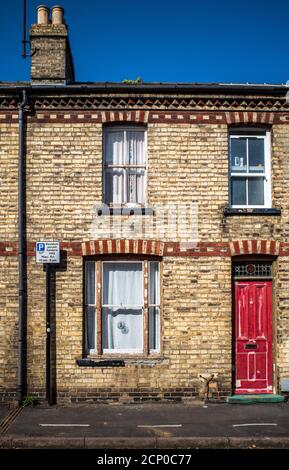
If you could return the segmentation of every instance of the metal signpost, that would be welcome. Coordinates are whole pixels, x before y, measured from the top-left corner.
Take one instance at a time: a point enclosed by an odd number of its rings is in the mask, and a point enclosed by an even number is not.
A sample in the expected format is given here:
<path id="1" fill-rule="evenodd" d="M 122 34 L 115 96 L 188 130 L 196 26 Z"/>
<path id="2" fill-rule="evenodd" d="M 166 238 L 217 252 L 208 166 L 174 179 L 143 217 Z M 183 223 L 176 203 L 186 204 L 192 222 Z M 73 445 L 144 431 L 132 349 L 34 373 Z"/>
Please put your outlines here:
<path id="1" fill-rule="evenodd" d="M 51 320 L 50 302 L 51 292 L 51 279 L 50 272 L 51 264 L 60 264 L 60 243 L 57 241 L 40 241 L 36 243 L 36 263 L 45 264 L 46 274 L 46 396 L 49 404 L 52 404 L 53 393 L 51 389 Z"/>

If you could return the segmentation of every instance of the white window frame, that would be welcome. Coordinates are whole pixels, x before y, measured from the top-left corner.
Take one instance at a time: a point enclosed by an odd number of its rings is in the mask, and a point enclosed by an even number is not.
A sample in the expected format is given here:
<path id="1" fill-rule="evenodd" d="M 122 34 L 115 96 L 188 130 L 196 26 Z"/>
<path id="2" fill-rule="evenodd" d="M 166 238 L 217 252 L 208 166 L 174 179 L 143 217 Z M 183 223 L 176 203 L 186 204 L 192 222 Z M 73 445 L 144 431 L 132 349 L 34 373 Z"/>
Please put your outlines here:
<path id="1" fill-rule="evenodd" d="M 95 329 L 94 340 L 95 348 L 85 351 L 85 355 L 92 356 L 98 355 L 98 331 L 101 336 L 101 357 L 115 355 L 119 356 L 124 354 L 131 356 L 138 355 L 143 357 L 159 355 L 161 351 L 161 346 L 162 342 L 161 338 L 162 324 L 162 297 L 161 293 L 162 285 L 162 266 L 160 260 L 152 260 L 148 259 L 144 260 L 138 259 L 121 259 L 120 258 L 113 260 L 85 260 L 84 278 L 84 282 L 87 283 L 86 272 L 86 267 L 87 263 L 94 263 L 95 267 L 95 281 L 94 285 L 95 291 L 95 304 L 89 304 L 84 301 L 85 317 L 84 321 L 87 322 L 86 311 L 87 307 L 93 307 L 95 314 Z M 100 326 L 99 321 L 99 309 L 100 311 L 100 316 L 102 319 L 102 309 L 105 307 L 115 307 L 116 305 L 103 304 L 103 295 L 104 291 L 103 280 L 103 267 L 105 263 L 129 263 L 142 264 L 142 305 L 136 306 L 125 306 L 135 308 L 140 307 L 142 310 L 142 350 L 133 350 L 102 349 L 102 338 L 103 330 L 99 331 Z M 148 349 L 146 353 L 145 342 L 149 343 L 149 325 L 145 335 L 144 333 L 145 329 L 144 327 L 145 309 L 148 320 L 149 314 L 149 307 L 157 307 L 159 310 L 159 328 L 157 332 L 159 347 L 156 349 Z M 149 263 L 156 261 L 158 263 L 159 302 L 158 304 L 151 304 L 149 299 L 150 277 Z M 147 278 L 147 283 L 146 285 L 145 272 L 145 264 L 146 262 Z M 98 263 L 100 263 L 100 272 L 98 269 Z M 100 289 L 101 295 L 97 295 Z M 85 325 L 84 331 L 87 326 Z M 85 291 L 86 286 L 84 286 Z"/>
<path id="2" fill-rule="evenodd" d="M 88 351 L 89 354 L 94 353 L 96 352 L 97 348 L 97 334 L 98 330 L 97 317 L 97 284 L 98 280 L 97 265 L 95 261 L 90 261 L 90 260 L 85 262 L 85 267 L 84 271 L 85 283 L 87 282 L 86 272 L 88 264 L 94 264 L 95 268 L 95 273 L 94 288 L 95 289 L 94 294 L 95 303 L 94 304 L 86 303 L 86 298 L 84 306 L 85 310 L 85 322 L 87 322 L 87 307 L 93 307 L 94 309 L 95 320 L 94 318 L 95 325 L 95 329 L 94 340 L 95 348 Z M 84 291 L 86 291 L 86 284 L 84 287 Z M 85 324 L 85 330 L 83 331 L 86 331 L 87 326 Z"/>
<path id="3" fill-rule="evenodd" d="M 102 274 L 102 284 L 101 289 L 102 287 L 101 304 L 101 316 L 103 308 L 113 308 L 117 307 L 126 309 L 127 308 L 137 309 L 142 311 L 142 348 L 137 350 L 133 350 L 129 349 L 128 350 L 108 349 L 102 349 L 102 354 L 140 354 L 143 352 L 144 340 L 143 329 L 144 331 L 144 262 L 140 260 L 141 261 L 133 260 L 122 260 L 108 261 L 104 260 L 101 264 Z M 126 263 L 133 264 L 142 264 L 142 293 L 141 291 L 142 305 L 116 305 L 104 304 L 103 300 L 104 288 L 104 277 L 103 273 L 105 264 L 128 264 Z"/>
<path id="4" fill-rule="evenodd" d="M 269 130 L 265 130 L 263 134 L 261 129 L 256 128 L 254 129 L 245 129 L 239 128 L 235 130 L 231 130 L 229 134 L 229 185 L 230 207 L 235 208 L 272 208 L 271 191 L 271 134 Z M 249 173 L 247 168 L 247 172 L 237 172 L 231 171 L 231 139 L 245 138 L 249 138 L 251 137 L 265 140 L 264 141 L 264 161 L 265 169 L 264 173 Z M 264 205 L 232 205 L 232 184 L 231 179 L 237 177 L 246 179 L 246 197 L 248 202 L 248 179 L 253 177 L 264 178 Z M 248 154 L 248 148 L 247 150 L 247 156 Z"/>
<path id="5" fill-rule="evenodd" d="M 144 207 L 147 202 L 147 169 L 148 165 L 147 156 L 147 128 L 141 125 L 137 126 L 124 126 L 105 126 L 103 134 L 103 166 L 102 170 L 103 188 L 103 192 L 102 197 L 103 203 L 105 203 L 106 197 L 106 182 L 105 174 L 107 169 L 120 168 L 125 169 L 124 174 L 125 186 L 127 183 L 127 169 L 143 169 L 145 174 L 144 175 L 144 203 L 130 202 L 126 202 L 116 203 L 110 202 L 108 206 L 119 207 Z M 124 132 L 124 144 L 127 148 L 126 132 L 130 132 L 132 131 L 143 131 L 144 135 L 144 155 L 145 165 L 131 165 L 127 164 L 122 165 L 106 164 L 105 160 L 106 152 L 106 143 L 107 139 L 106 136 L 111 132 Z"/>
<path id="6" fill-rule="evenodd" d="M 155 354 L 156 354 L 160 353 L 161 343 L 161 265 L 159 261 L 155 261 L 158 263 L 158 275 L 159 295 L 159 302 L 156 304 L 151 303 L 150 298 L 150 293 L 151 273 L 151 265 L 148 266 L 148 294 L 147 292 L 148 298 L 148 306 L 147 304 L 148 312 L 148 319 L 149 317 L 149 309 L 152 308 L 157 308 L 159 311 L 159 329 L 158 333 L 159 337 L 158 339 L 159 343 L 159 347 L 154 349 L 150 349 L 150 353 Z M 148 330 L 148 334 L 149 336 L 149 332 Z"/>

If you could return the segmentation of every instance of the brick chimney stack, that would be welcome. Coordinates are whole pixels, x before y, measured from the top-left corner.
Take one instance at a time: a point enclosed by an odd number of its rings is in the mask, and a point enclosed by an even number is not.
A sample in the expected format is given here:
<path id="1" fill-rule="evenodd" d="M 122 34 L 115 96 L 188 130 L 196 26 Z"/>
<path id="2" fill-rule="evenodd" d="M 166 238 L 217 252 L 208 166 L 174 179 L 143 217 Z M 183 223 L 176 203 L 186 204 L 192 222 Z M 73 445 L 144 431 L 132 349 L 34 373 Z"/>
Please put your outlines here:
<path id="1" fill-rule="evenodd" d="M 64 20 L 64 11 L 62 7 L 58 6 L 51 7 L 51 21 L 49 17 L 50 9 L 42 5 L 37 8 L 37 24 L 32 25 L 30 29 L 31 53 L 31 80 L 32 84 L 67 84 L 74 81 L 74 70 L 73 63 L 68 36 L 68 28 Z"/>

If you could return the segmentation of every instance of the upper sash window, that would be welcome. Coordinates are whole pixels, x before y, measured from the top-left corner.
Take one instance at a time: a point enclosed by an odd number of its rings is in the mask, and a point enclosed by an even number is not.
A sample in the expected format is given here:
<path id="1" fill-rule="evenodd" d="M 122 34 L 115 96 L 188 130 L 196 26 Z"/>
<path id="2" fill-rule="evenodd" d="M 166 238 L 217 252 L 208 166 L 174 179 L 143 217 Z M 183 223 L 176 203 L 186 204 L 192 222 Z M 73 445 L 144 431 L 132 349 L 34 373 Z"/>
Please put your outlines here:
<path id="1" fill-rule="evenodd" d="M 146 156 L 146 129 L 142 127 L 112 127 L 105 128 L 104 139 L 104 199 L 104 203 L 108 204 L 135 205 L 144 205 L 146 197 L 146 171 L 147 167 Z"/>
<path id="2" fill-rule="evenodd" d="M 270 132 L 265 130 L 252 129 L 250 130 L 235 130 L 230 132 L 229 139 L 229 148 L 230 194 L 230 203 L 231 207 L 240 208 L 271 208 L 270 155 Z"/>

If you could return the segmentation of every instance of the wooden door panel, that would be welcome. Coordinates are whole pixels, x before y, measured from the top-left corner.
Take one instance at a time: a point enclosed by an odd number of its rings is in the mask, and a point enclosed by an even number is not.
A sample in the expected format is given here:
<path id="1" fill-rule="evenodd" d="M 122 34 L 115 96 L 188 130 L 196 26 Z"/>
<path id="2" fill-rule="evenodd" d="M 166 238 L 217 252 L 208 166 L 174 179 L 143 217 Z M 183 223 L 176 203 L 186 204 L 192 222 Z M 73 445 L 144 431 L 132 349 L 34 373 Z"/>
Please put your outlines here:
<path id="1" fill-rule="evenodd" d="M 263 377 L 263 372 L 264 370 L 266 375 L 267 352 L 263 353 L 257 353 L 256 356 L 256 371 L 257 369 L 256 378 L 258 379 L 262 379 Z M 265 379 L 267 378 L 265 374 Z"/>
<path id="2" fill-rule="evenodd" d="M 265 285 L 258 286 L 252 285 L 252 289 L 254 297 L 255 309 L 255 336 L 257 340 L 262 338 L 267 339 L 268 337 L 267 310 L 268 308 L 266 291 L 269 286 Z"/>
<path id="3" fill-rule="evenodd" d="M 253 381 L 251 380 L 256 380 L 256 362 L 255 353 L 251 352 L 249 353 L 248 354 L 248 380 Z"/>
<path id="4" fill-rule="evenodd" d="M 238 320 L 236 324 L 237 328 L 237 339 L 248 339 L 249 335 L 248 310 L 249 306 L 248 303 L 249 299 L 248 295 L 249 291 L 249 285 L 240 285 L 236 292 L 236 298 L 237 316 Z"/>
<path id="5" fill-rule="evenodd" d="M 238 360 L 236 364 L 236 378 L 237 376 L 239 380 L 243 380 L 247 379 L 247 355 L 243 354 L 239 354 L 238 356 Z"/>

